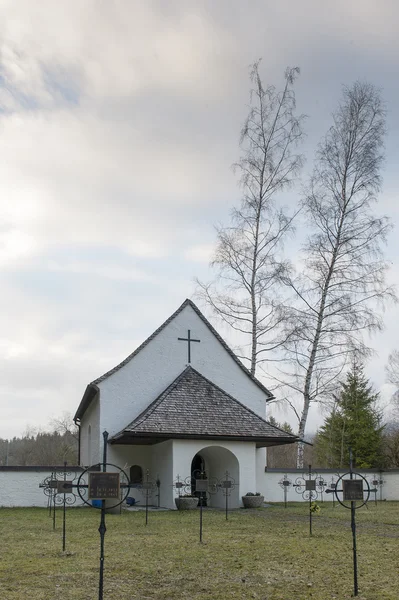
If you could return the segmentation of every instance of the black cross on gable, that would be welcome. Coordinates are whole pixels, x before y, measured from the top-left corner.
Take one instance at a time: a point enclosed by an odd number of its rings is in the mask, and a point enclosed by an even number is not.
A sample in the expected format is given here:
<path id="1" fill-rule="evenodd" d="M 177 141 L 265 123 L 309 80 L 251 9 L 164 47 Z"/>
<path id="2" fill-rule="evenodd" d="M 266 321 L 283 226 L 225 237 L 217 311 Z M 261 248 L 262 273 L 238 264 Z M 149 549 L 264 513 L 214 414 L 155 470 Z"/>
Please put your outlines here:
<path id="1" fill-rule="evenodd" d="M 189 329 L 188 331 L 188 337 L 186 338 L 177 337 L 179 341 L 184 341 L 188 342 L 188 363 L 191 363 L 191 343 L 194 342 L 200 342 L 200 340 L 191 338 L 191 333 Z"/>

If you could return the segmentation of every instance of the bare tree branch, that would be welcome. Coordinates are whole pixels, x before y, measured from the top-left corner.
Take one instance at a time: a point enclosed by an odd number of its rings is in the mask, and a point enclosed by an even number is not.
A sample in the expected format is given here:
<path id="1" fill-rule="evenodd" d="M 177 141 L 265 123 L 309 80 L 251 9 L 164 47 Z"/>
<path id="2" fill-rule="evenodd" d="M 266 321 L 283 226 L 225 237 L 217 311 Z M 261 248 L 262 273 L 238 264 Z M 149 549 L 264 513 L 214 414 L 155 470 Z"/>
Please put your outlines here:
<path id="1" fill-rule="evenodd" d="M 293 86 L 299 68 L 286 69 L 284 89 L 280 92 L 273 86 L 264 87 L 260 77 L 258 60 L 250 69 L 251 86 L 249 111 L 240 136 L 241 158 L 233 167 L 240 175 L 240 183 L 243 194 L 240 208 L 233 210 L 230 226 L 222 226 L 217 229 L 218 244 L 211 264 L 217 273 L 216 281 L 210 284 L 197 281 L 197 295 L 211 308 L 214 313 L 235 330 L 248 336 L 251 341 L 250 370 L 254 375 L 260 354 L 271 352 L 289 340 L 292 334 L 293 324 L 287 317 L 284 304 L 277 294 L 282 274 L 286 269 L 281 253 L 284 238 L 293 231 L 293 222 L 298 212 L 288 215 L 276 207 L 274 201 L 275 195 L 290 186 L 295 181 L 303 163 L 303 156 L 296 151 L 304 136 L 302 128 L 304 116 L 295 116 L 295 97 Z"/>
<path id="2" fill-rule="evenodd" d="M 383 325 L 377 308 L 387 300 L 396 300 L 395 290 L 386 284 L 387 265 L 381 249 L 392 226 L 386 217 L 375 217 L 371 209 L 381 185 L 380 169 L 383 159 L 383 143 L 385 132 L 385 112 L 379 93 L 372 85 L 357 82 L 350 88 L 344 88 L 344 100 L 333 116 L 333 124 L 318 148 L 315 169 L 310 181 L 307 194 L 303 201 L 303 208 L 312 232 L 304 249 L 305 265 L 303 272 L 297 275 L 289 272 L 284 274 L 283 281 L 293 292 L 291 314 L 298 322 L 299 335 L 286 348 L 286 358 L 294 367 L 294 373 L 288 369 L 283 375 L 292 379 L 298 388 L 301 381 L 302 410 L 298 435 L 303 438 L 311 402 L 320 401 L 324 395 L 330 393 L 349 356 L 354 352 L 365 357 L 371 350 L 364 345 L 362 333 L 380 331 Z M 297 466 L 303 467 L 303 447 L 299 444 Z"/>

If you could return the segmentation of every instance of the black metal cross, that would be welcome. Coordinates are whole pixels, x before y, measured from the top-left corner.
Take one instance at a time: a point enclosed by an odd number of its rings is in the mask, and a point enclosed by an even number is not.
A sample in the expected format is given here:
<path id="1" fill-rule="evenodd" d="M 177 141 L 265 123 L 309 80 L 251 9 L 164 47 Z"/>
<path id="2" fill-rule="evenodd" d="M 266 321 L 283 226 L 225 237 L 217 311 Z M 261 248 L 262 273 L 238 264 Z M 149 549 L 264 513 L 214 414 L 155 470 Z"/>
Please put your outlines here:
<path id="1" fill-rule="evenodd" d="M 194 342 L 200 342 L 200 340 L 191 338 L 191 333 L 189 329 L 188 331 L 188 337 L 186 338 L 177 337 L 179 341 L 187 341 L 188 343 L 188 363 L 191 363 L 191 343 Z"/>

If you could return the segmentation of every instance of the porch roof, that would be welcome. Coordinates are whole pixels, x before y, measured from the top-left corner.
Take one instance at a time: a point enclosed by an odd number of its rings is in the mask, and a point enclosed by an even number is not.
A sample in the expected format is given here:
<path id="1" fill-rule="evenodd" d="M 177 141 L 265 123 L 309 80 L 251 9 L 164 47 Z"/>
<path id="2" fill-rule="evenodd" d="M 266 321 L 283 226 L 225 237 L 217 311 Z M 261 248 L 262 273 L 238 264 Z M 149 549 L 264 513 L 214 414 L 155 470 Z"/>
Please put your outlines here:
<path id="1" fill-rule="evenodd" d="M 256 442 L 258 447 L 284 444 L 297 442 L 299 438 L 272 425 L 202 375 L 189 365 L 137 418 L 109 440 L 114 444 L 152 444 L 171 439 L 205 439 Z"/>

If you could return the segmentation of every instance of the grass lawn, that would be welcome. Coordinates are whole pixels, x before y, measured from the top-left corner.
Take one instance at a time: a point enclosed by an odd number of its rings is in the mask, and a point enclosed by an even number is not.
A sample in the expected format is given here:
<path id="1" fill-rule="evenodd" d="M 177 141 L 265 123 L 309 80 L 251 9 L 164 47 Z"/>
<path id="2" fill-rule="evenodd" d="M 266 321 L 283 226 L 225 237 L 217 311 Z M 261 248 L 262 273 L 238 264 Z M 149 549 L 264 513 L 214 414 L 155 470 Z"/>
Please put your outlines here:
<path id="1" fill-rule="evenodd" d="M 124 511 L 121 515 L 106 515 L 104 600 L 176 600 L 180 599 L 211 600 L 255 599 L 264 600 L 321 600 L 350 598 L 353 592 L 352 545 L 349 510 L 324 503 L 320 514 L 314 517 L 313 538 L 309 537 L 307 505 L 294 503 L 285 508 L 281 505 L 261 509 L 233 511 L 226 523 L 224 513 L 207 509 L 204 513 L 204 544 L 199 543 L 199 511 L 150 512 L 147 528 L 144 513 Z M 0 600 L 51 600 L 55 599 L 98 600 L 99 538 L 100 511 L 88 508 L 67 509 L 67 536 L 66 553 L 62 552 L 62 510 L 57 508 L 57 527 L 55 532 L 46 509 L 10 509 L 0 508 Z M 376 506 L 371 501 L 369 507 L 357 511 L 359 583 L 359 600 L 399 600 L 399 503 L 383 503 Z"/>

